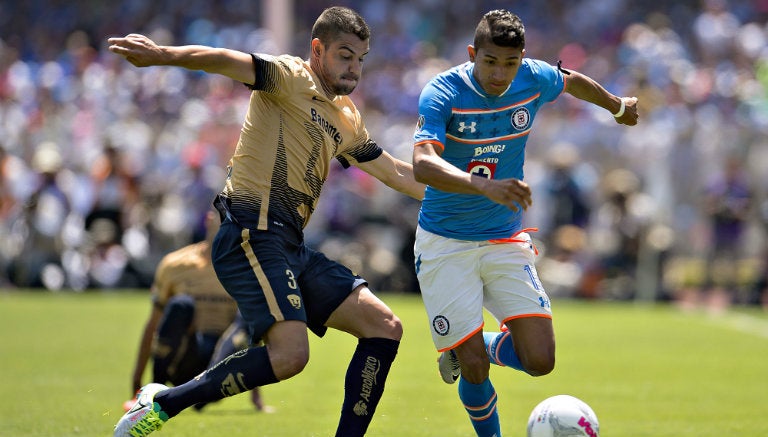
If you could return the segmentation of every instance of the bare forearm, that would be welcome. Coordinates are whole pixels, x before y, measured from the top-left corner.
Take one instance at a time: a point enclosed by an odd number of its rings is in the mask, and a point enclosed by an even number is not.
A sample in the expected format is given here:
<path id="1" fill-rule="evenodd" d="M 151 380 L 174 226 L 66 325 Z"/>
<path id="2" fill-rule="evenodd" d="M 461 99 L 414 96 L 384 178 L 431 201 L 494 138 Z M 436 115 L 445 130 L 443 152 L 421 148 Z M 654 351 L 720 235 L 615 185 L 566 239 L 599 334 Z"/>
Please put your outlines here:
<path id="1" fill-rule="evenodd" d="M 609 111 L 616 119 L 617 123 L 631 126 L 636 125 L 638 120 L 637 103 L 637 97 L 623 97 L 617 96 L 608 91 L 595 80 L 578 72 L 572 71 L 567 79 L 565 91 L 577 98 L 592 103 Z"/>
<path id="2" fill-rule="evenodd" d="M 191 70 L 199 70 L 211 73 L 225 75 L 241 82 L 252 82 L 253 74 L 250 55 L 229 49 L 205 47 L 206 46 L 187 45 L 189 46 L 165 46 L 161 48 L 165 54 L 166 65 L 182 67 Z M 244 61 L 249 67 L 243 71 L 242 65 Z"/>
<path id="3" fill-rule="evenodd" d="M 416 180 L 415 177 L 412 164 L 397 160 L 395 164 L 396 168 L 395 176 L 391 182 L 390 186 L 395 189 L 418 200 L 423 200 L 426 185 Z"/>
<path id="4" fill-rule="evenodd" d="M 417 158 L 417 164 L 414 168 L 414 176 L 416 180 L 439 190 L 449 192 L 463 194 L 482 194 L 481 185 L 486 181 L 484 178 L 474 177 L 468 173 L 462 171 L 443 160 L 430 155 L 426 155 Z"/>
<path id="5" fill-rule="evenodd" d="M 413 169 L 411 164 L 391 156 L 388 152 L 384 151 L 379 157 L 373 160 L 356 164 L 357 167 L 376 178 L 388 186 L 396 190 L 419 200 L 424 198 L 425 185 L 415 180 Z"/>
<path id="6" fill-rule="evenodd" d="M 575 97 L 594 104 L 603 108 L 615 114 L 619 109 L 621 102 L 620 97 L 616 96 L 609 92 L 601 85 L 596 81 L 589 77 L 573 70 L 567 79 L 567 86 L 566 91 Z"/>
<path id="7" fill-rule="evenodd" d="M 125 37 L 109 39 L 109 50 L 124 57 L 132 64 L 138 67 L 161 65 L 176 66 L 192 70 L 199 70 L 224 75 L 244 83 L 253 83 L 254 72 L 250 54 L 234 50 L 196 45 L 174 46 L 160 46 L 145 36 L 137 34 L 130 34 Z"/>
<path id="8" fill-rule="evenodd" d="M 474 175 L 457 168 L 441 158 L 431 145 L 417 145 L 414 154 L 414 174 L 417 181 L 425 183 L 434 188 L 442 191 L 460 194 L 473 194 L 482 195 L 495 202 L 506 206 L 512 210 L 527 209 L 532 203 L 530 187 L 524 182 L 516 178 L 498 179 L 490 179 Z"/>

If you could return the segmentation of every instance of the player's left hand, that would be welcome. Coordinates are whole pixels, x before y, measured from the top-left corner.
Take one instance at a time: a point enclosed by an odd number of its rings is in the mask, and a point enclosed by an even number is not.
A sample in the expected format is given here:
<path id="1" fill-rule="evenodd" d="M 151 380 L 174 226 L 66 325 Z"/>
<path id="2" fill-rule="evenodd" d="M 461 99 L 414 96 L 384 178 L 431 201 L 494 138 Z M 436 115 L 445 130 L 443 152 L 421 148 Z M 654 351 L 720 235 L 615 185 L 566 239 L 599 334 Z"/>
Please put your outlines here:
<path id="1" fill-rule="evenodd" d="M 624 113 L 619 117 L 615 118 L 617 123 L 632 126 L 636 125 L 638 121 L 639 116 L 637 110 L 637 104 L 638 100 L 637 97 L 622 97 L 623 102 L 624 100 L 625 108 Z"/>

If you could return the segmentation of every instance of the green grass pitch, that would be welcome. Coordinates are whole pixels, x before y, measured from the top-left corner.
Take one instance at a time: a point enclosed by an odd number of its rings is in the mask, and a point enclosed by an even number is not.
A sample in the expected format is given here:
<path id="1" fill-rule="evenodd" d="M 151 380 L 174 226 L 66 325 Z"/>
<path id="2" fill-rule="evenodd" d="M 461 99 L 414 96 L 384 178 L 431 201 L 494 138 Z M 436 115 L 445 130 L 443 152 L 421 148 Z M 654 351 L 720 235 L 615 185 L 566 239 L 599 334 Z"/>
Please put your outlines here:
<path id="1" fill-rule="evenodd" d="M 509 369 L 491 367 L 491 377 L 498 393 L 503 434 L 507 437 L 524 437 L 528 413 L 540 401 L 553 394 L 569 393 L 588 402 L 599 416 L 602 437 L 677 437 L 768 436 L 768 314 L 755 309 L 736 309 L 716 316 L 703 312 L 681 312 L 669 306 L 555 300 L 554 305 L 558 353 L 557 369 L 547 377 L 533 378 Z M 141 328 L 150 310 L 147 292 L 57 293 L 0 291 L 0 436 L 21 437 L 111 436 L 113 426 L 122 414 L 121 404 L 130 394 L 130 377 Z M 356 342 L 347 335 L 332 331 L 322 340 L 311 335 L 311 360 L 304 372 L 291 380 L 263 388 L 264 399 L 277 410 L 272 415 L 253 412 L 247 396 L 239 395 L 210 406 L 201 413 L 189 409 L 171 421 L 157 434 L 165 437 L 216 436 L 302 437 L 331 436 L 335 432 L 346 364 Z M 437 372 L 436 357 L 418 295 L 381 294 L 404 322 L 405 333 L 400 352 L 388 379 L 386 392 L 367 435 L 374 437 L 472 436 L 474 432 L 456 396 L 456 385 L 444 385 Z"/>

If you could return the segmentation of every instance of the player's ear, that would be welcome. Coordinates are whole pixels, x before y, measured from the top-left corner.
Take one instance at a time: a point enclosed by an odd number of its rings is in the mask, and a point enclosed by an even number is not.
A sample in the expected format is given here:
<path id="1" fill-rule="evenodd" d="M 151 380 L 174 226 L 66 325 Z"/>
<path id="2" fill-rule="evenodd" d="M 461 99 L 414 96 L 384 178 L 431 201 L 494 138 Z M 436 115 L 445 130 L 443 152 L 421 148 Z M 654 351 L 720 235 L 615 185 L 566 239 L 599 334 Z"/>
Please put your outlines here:
<path id="1" fill-rule="evenodd" d="M 322 43 L 318 38 L 314 38 L 311 42 L 311 50 L 313 57 L 320 57 L 322 53 L 323 47 Z"/>
<path id="2" fill-rule="evenodd" d="M 473 62 L 475 61 L 476 54 L 476 50 L 474 46 L 470 45 L 468 45 L 467 48 L 469 56 L 470 61 Z"/>

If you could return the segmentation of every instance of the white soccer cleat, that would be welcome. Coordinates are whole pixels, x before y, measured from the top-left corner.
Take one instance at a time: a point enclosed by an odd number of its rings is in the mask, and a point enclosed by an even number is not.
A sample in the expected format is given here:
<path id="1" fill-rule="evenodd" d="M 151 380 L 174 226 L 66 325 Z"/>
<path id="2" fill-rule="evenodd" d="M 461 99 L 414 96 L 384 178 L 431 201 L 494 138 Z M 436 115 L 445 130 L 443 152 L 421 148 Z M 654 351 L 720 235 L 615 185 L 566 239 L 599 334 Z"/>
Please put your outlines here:
<path id="1" fill-rule="evenodd" d="M 455 383 L 461 373 L 460 364 L 456 355 L 452 349 L 441 354 L 438 359 L 438 365 L 440 374 L 444 382 L 451 384 Z"/>
<path id="2" fill-rule="evenodd" d="M 160 430 L 164 423 L 169 419 L 168 415 L 160 410 L 160 405 L 154 402 L 154 397 L 158 392 L 169 389 L 166 385 L 155 383 L 150 383 L 142 388 L 137 396 L 137 400 L 131 409 L 124 414 L 115 426 L 113 437 L 144 437 L 157 430 Z"/>

